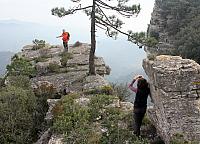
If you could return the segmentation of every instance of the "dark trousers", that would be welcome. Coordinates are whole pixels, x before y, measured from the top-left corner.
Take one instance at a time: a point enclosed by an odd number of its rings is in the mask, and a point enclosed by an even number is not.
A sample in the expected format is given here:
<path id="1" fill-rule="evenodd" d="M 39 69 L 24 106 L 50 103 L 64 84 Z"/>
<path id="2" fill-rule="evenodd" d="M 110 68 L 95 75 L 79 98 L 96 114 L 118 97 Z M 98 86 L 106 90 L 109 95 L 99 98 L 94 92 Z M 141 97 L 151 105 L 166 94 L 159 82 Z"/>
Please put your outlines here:
<path id="1" fill-rule="evenodd" d="M 146 107 L 142 107 L 140 108 L 134 107 L 134 128 L 133 126 L 134 130 L 134 135 L 135 133 L 137 137 L 138 136 L 140 135 L 140 128 L 142 124 L 142 121 L 145 115 L 147 107 L 146 109 Z"/>
<path id="2" fill-rule="evenodd" d="M 63 41 L 64 51 L 67 52 L 68 52 L 68 42 Z"/>

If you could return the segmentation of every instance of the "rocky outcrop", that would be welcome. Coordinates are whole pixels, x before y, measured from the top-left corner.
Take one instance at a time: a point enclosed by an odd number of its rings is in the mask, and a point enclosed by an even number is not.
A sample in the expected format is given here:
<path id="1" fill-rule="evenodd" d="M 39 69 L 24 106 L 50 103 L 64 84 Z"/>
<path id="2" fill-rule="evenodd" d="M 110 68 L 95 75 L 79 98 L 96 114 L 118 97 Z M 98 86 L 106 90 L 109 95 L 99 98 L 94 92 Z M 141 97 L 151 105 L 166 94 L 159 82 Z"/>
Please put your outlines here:
<path id="1" fill-rule="evenodd" d="M 157 129 L 167 144 L 168 144 L 173 135 L 178 134 L 182 134 L 186 140 L 195 140 L 200 141 L 200 66 L 195 61 L 187 59 L 183 59 L 178 56 L 166 56 L 162 55 L 156 57 L 156 59 L 152 61 L 147 59 L 143 60 L 143 67 L 146 73 L 149 78 L 151 89 L 151 93 L 154 105 L 148 112 L 149 116 L 155 125 Z"/>
<path id="2" fill-rule="evenodd" d="M 88 44 L 80 43 L 80 41 L 78 45 L 70 45 L 69 48 L 69 54 L 71 54 L 72 55 L 67 62 L 67 66 L 63 66 L 61 62 L 63 51 L 64 49 L 60 46 L 52 46 L 48 45 L 41 49 L 35 50 L 33 49 L 34 45 L 28 45 L 24 47 L 23 46 L 22 52 L 17 55 L 25 58 L 29 60 L 35 65 L 38 75 L 32 79 L 32 84 L 33 88 L 37 89 L 41 82 L 48 82 L 53 85 L 56 89 L 58 93 L 63 91 L 64 88 L 70 89 L 72 91 L 79 91 L 85 88 L 88 82 L 88 79 L 90 79 L 91 85 L 95 84 L 96 79 L 98 81 L 97 83 L 101 85 L 104 85 L 109 84 L 99 76 L 100 75 L 103 76 L 110 73 L 110 69 L 105 63 L 102 57 L 95 57 L 95 61 L 96 71 L 98 75 L 95 77 L 87 77 L 87 74 L 89 70 L 89 59 L 90 45 Z M 49 68 L 52 63 L 56 68 L 53 73 L 52 73 L 50 68 Z"/>

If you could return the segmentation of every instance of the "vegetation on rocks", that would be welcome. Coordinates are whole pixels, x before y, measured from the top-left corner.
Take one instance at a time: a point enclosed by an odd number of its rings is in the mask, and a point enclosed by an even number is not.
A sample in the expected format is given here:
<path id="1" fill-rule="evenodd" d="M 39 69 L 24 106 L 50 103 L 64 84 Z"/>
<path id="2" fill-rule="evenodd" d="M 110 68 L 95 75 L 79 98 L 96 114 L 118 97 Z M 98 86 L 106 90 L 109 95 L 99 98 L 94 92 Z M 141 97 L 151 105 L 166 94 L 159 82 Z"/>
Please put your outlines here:
<path id="1" fill-rule="evenodd" d="M 51 58 L 51 56 L 44 55 L 44 56 L 37 57 L 33 59 L 36 63 L 41 62 L 45 62 L 49 59 L 47 58 Z"/>
<path id="2" fill-rule="evenodd" d="M 55 133 L 60 134 L 64 134 L 64 141 L 69 143 L 82 144 L 88 143 L 86 144 L 100 143 L 104 144 L 111 143 L 118 143 L 123 144 L 127 143 L 136 144 L 143 144 L 147 143 L 147 140 L 136 137 L 131 130 L 126 127 L 126 124 L 128 113 L 124 112 L 118 108 L 114 108 L 110 106 L 114 101 L 117 97 L 110 95 L 95 95 L 90 97 L 90 102 L 86 105 L 83 106 L 76 102 L 77 99 L 81 98 L 80 94 L 72 94 L 62 98 L 62 100 L 58 103 L 54 109 L 54 118 L 53 129 Z"/>
<path id="3" fill-rule="evenodd" d="M 55 63 L 50 63 L 48 66 L 48 71 L 51 73 L 59 73 L 60 71 L 60 65 L 59 65 Z"/>
<path id="4" fill-rule="evenodd" d="M 166 0 L 164 1 L 158 0 L 155 2 L 159 5 L 162 10 L 161 17 L 166 20 L 166 23 L 164 27 L 165 33 L 167 33 L 169 37 L 173 40 L 173 44 L 175 48 L 175 50 L 167 54 L 175 55 L 179 55 L 183 57 L 183 58 L 187 58 L 192 59 L 199 63 L 200 63 L 200 50 L 199 45 L 200 45 L 199 41 L 200 33 L 200 1 L 194 0 Z M 155 33 L 151 34 L 155 37 L 159 37 L 159 34 Z M 171 18 L 169 19 L 166 17 L 170 16 Z"/>
<path id="5" fill-rule="evenodd" d="M 177 134 L 179 133 L 176 134 L 173 136 L 171 142 L 170 140 L 170 144 L 198 144 L 200 143 L 196 141 L 192 141 L 184 140 L 184 136 L 181 134 Z"/>
<path id="6" fill-rule="evenodd" d="M 127 86 L 127 84 L 116 84 L 112 83 L 111 85 L 113 89 L 114 93 L 114 95 L 118 96 L 119 100 L 122 101 L 127 101 L 128 99 L 129 98 L 130 98 L 131 93 Z"/>
<path id="7" fill-rule="evenodd" d="M 7 66 L 7 75 L 2 81 L 2 85 L 0 88 L 0 143 L 19 143 L 28 144 L 32 143 L 38 139 L 38 134 L 44 130 L 43 124 L 45 115 L 48 109 L 47 100 L 48 97 L 42 95 L 38 96 L 33 90 L 30 81 L 30 77 L 36 76 L 36 72 L 34 66 L 30 62 L 23 58 L 19 58 L 16 54 L 12 59 L 12 63 Z"/>
<path id="8" fill-rule="evenodd" d="M 9 65 L 7 65 L 7 69 L 8 75 L 16 76 L 19 75 L 25 75 L 30 77 L 34 77 L 36 74 L 36 70 L 34 66 L 27 60 L 25 58 L 21 58 L 17 56 L 16 56 L 12 59 L 12 63 Z"/>
<path id="9" fill-rule="evenodd" d="M 63 52 L 61 55 L 61 63 L 63 67 L 66 67 L 67 65 L 68 60 L 73 58 L 73 55 L 72 54 L 67 52 Z"/>
<path id="10" fill-rule="evenodd" d="M 44 48 L 46 44 L 44 43 L 47 43 L 43 40 L 40 40 L 36 39 L 32 41 L 34 45 L 33 48 L 33 50 L 36 50 Z"/>

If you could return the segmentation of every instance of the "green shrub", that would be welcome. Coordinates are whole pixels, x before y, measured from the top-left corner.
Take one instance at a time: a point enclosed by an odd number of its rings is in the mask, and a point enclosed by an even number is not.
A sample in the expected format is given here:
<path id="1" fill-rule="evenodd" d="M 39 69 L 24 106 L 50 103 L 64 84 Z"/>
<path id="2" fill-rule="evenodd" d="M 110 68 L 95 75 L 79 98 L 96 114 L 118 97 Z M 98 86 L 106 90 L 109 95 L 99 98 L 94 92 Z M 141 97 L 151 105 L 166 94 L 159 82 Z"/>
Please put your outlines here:
<path id="1" fill-rule="evenodd" d="M 88 95 L 91 94 L 99 94 L 112 95 L 113 93 L 113 88 L 110 86 L 104 86 L 102 87 L 93 89 L 85 91 L 84 90 L 84 94 Z"/>
<path id="2" fill-rule="evenodd" d="M 55 72 L 56 73 L 60 72 L 60 65 L 59 65 L 55 63 L 50 63 L 48 66 L 48 71 L 54 73 Z"/>
<path id="3" fill-rule="evenodd" d="M 128 84 L 116 84 L 112 83 L 111 85 L 114 91 L 114 95 L 119 96 L 117 97 L 121 100 L 119 101 L 127 101 L 130 97 L 131 93 L 128 88 L 127 85 Z"/>
<path id="4" fill-rule="evenodd" d="M 157 55 L 158 54 L 148 54 L 147 57 L 148 59 L 154 61 L 152 60 L 156 60 L 155 59 Z"/>
<path id="5" fill-rule="evenodd" d="M 61 54 L 61 62 L 62 66 L 66 67 L 67 65 L 68 60 L 73 58 L 73 57 L 72 53 L 64 52 Z"/>
<path id="6" fill-rule="evenodd" d="M 116 98 L 115 96 L 107 95 L 95 95 L 90 97 L 90 103 L 86 106 L 81 106 L 74 101 L 81 96 L 78 94 L 74 94 L 63 97 L 62 100 L 56 106 L 53 110 L 54 114 L 53 131 L 58 134 L 64 134 L 64 139 L 67 143 L 84 144 L 90 144 L 99 143 L 103 144 L 112 143 L 116 143 L 125 144 L 127 140 L 132 144 L 147 144 L 147 140 L 138 138 L 129 130 L 131 129 L 124 128 L 120 126 L 120 122 L 124 123 L 123 122 L 128 115 L 122 111 L 118 108 L 115 108 L 108 106 L 113 103 Z M 101 132 L 101 128 L 105 130 L 104 132 Z"/>
<path id="7" fill-rule="evenodd" d="M 41 62 L 45 62 L 49 59 L 47 58 L 51 58 L 51 56 L 43 55 L 45 56 L 41 56 L 33 59 L 36 63 Z"/>
<path id="8" fill-rule="evenodd" d="M 184 140 L 184 136 L 181 134 L 178 133 L 173 136 L 171 142 L 170 140 L 170 144 L 200 144 L 196 141 L 192 141 Z"/>
<path id="9" fill-rule="evenodd" d="M 82 45 L 82 43 L 78 41 L 71 47 L 75 47 L 73 48 L 78 47 Z"/>
<path id="10" fill-rule="evenodd" d="M 16 87 L 19 87 L 25 89 L 31 89 L 31 85 L 29 77 L 21 75 L 17 75 L 19 76 L 11 76 L 7 77 L 8 85 Z"/>
<path id="11" fill-rule="evenodd" d="M 33 140 L 35 138 L 34 135 L 35 128 L 34 119 L 35 115 L 36 99 L 32 91 L 22 89 L 22 88 L 10 86 L 11 87 L 6 87 L 1 89 L 0 94 L 0 143 L 17 143 L 30 144 Z"/>
<path id="12" fill-rule="evenodd" d="M 4 78 L 1 78 L 0 76 L 0 89 L 4 84 Z"/>
<path id="13" fill-rule="evenodd" d="M 15 57 L 10 65 L 7 65 L 7 69 L 9 77 L 10 76 L 14 76 L 23 75 L 27 76 L 32 77 L 36 76 L 36 70 L 35 68 L 30 62 L 23 58 Z"/>
<path id="14" fill-rule="evenodd" d="M 45 45 L 46 45 L 44 40 L 40 40 L 36 39 L 32 41 L 34 45 L 33 48 L 33 50 L 37 50 L 45 47 Z"/>

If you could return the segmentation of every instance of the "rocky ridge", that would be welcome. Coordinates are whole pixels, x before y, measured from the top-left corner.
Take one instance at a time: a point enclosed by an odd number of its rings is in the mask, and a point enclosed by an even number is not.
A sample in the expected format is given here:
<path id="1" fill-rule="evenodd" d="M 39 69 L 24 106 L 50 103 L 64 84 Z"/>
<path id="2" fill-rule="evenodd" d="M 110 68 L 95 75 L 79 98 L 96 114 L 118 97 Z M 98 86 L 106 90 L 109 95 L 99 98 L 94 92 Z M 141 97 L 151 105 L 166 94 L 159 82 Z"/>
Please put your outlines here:
<path id="1" fill-rule="evenodd" d="M 36 50 L 33 47 L 33 45 L 28 45 L 23 48 L 21 52 L 17 55 L 24 58 L 28 60 L 36 67 L 37 75 L 31 79 L 32 86 L 35 91 L 39 92 L 44 90 L 54 94 L 59 96 L 58 97 L 54 97 L 47 100 L 49 107 L 49 109 L 46 115 L 45 120 L 48 124 L 52 124 L 53 117 L 52 110 L 60 100 L 60 96 L 65 95 L 72 93 L 80 93 L 82 96 L 74 101 L 78 102 L 82 106 L 86 106 L 90 101 L 90 96 L 84 95 L 84 92 L 89 92 L 94 90 L 101 91 L 101 88 L 108 86 L 109 88 L 109 83 L 104 79 L 104 75 L 109 75 L 110 69 L 104 62 L 103 58 L 99 57 L 95 57 L 95 62 L 97 75 L 93 76 L 88 76 L 89 66 L 89 56 L 90 44 L 78 43 L 69 46 L 69 52 L 70 56 L 68 57 L 67 62 L 63 65 L 62 61 L 64 52 L 63 46 L 52 46 L 48 45 L 44 48 Z M 51 128 L 50 128 L 42 134 L 40 138 L 35 144 L 63 144 L 63 135 L 57 135 L 52 133 Z M 126 102 L 120 102 L 118 98 L 109 106 L 111 107 L 121 109 L 125 112 L 132 112 L 133 107 L 132 103 Z M 101 131 L 101 127 L 96 131 Z M 51 65 L 55 66 L 54 67 L 50 69 Z"/>

